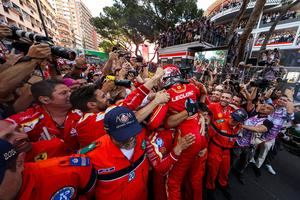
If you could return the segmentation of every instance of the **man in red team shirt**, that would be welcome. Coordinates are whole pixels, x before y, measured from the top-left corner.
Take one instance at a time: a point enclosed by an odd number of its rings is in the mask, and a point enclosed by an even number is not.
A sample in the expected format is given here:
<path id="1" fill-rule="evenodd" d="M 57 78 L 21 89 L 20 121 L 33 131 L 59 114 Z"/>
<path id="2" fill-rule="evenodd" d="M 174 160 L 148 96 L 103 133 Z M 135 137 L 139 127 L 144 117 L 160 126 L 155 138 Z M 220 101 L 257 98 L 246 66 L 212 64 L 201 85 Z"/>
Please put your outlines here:
<path id="1" fill-rule="evenodd" d="M 156 108 L 151 117 L 148 125 L 150 129 L 154 130 L 160 126 L 168 114 L 170 115 L 178 113 L 182 111 L 186 110 L 186 103 L 196 103 L 200 98 L 200 90 L 193 84 L 181 79 L 181 74 L 178 68 L 174 65 L 165 65 L 164 68 L 165 74 L 162 79 L 163 85 L 166 89 L 170 96 L 170 101 L 164 105 L 162 105 Z M 189 148 L 182 152 L 178 162 L 177 161 L 169 174 L 167 182 L 167 189 L 168 199 L 181 199 L 181 186 L 183 179 L 187 173 L 188 169 L 192 166 L 194 160 L 197 156 L 201 149 L 203 149 L 205 143 L 203 137 L 198 133 L 200 132 L 199 117 L 196 110 L 195 112 L 189 112 L 189 117 L 178 125 L 176 128 L 177 132 L 184 136 L 190 133 L 195 136 L 195 142 Z"/>
<path id="2" fill-rule="evenodd" d="M 58 138 L 64 140 L 69 148 L 69 152 L 65 153 L 70 153 L 78 148 L 76 145 L 76 141 L 70 139 L 66 136 L 71 132 L 72 128 L 77 122 L 80 118 L 80 112 L 75 111 L 71 111 L 71 105 L 69 100 L 70 96 L 70 90 L 62 81 L 58 80 L 44 80 L 33 84 L 31 88 L 32 95 L 37 103 L 33 106 L 29 108 L 25 111 L 11 116 L 5 119 L 5 121 L 21 126 L 28 135 L 28 137 L 31 142 L 35 142 L 43 140 L 51 140 L 54 138 Z"/>
<path id="3" fill-rule="evenodd" d="M 183 150 L 187 149 L 191 145 L 192 145 L 195 138 L 192 134 L 188 134 L 183 137 L 179 135 L 177 139 L 178 141 L 175 147 L 173 146 L 175 131 L 170 129 L 168 130 L 162 128 L 150 134 L 146 141 L 147 145 L 146 152 L 151 164 L 154 169 L 153 178 L 154 200 L 167 200 L 167 197 L 165 188 L 166 180 L 166 176 L 173 166 L 177 161 Z"/>
<path id="4" fill-rule="evenodd" d="M 111 106 L 109 109 L 109 104 L 107 94 L 103 89 L 97 89 L 95 86 L 91 85 L 79 89 L 73 92 L 71 96 L 71 101 L 73 108 L 80 109 L 84 114 L 75 127 L 76 133 L 80 146 L 80 147 L 84 147 L 88 145 L 106 133 L 104 129 L 103 122 L 104 117 L 106 112 L 115 106 Z M 119 106 L 127 107 L 131 110 L 135 110 L 139 107 L 146 96 L 150 91 L 158 82 L 163 74 L 163 70 L 159 67 L 155 75 L 143 85 L 142 85 L 133 91 L 122 101 L 116 104 Z"/>
<path id="5" fill-rule="evenodd" d="M 222 191 L 227 199 L 231 199 L 231 196 L 228 190 L 228 177 L 230 166 L 230 151 L 234 146 L 241 128 L 241 123 L 245 121 L 248 116 L 246 111 L 242 109 L 238 109 L 230 114 L 230 117 L 224 119 L 216 120 L 215 123 L 211 123 L 209 128 L 208 133 L 210 137 L 210 141 L 208 149 L 208 156 L 207 165 L 208 169 L 207 173 L 206 186 L 208 193 L 209 200 L 214 200 L 215 181 L 217 178 L 222 190 Z"/>
<path id="6" fill-rule="evenodd" d="M 62 198 L 69 199 L 78 199 L 82 200 L 87 199 L 91 199 L 92 191 L 96 181 L 96 173 L 91 164 L 89 158 L 82 155 L 75 155 L 57 158 L 54 158 L 35 163 L 24 163 L 25 150 L 30 147 L 29 143 L 26 144 L 20 141 L 20 135 L 25 135 L 24 132 L 14 125 L 8 124 L 6 127 L 1 127 L 0 134 L 0 198 L 3 199 L 37 200 L 42 199 L 58 199 Z"/>
<path id="7" fill-rule="evenodd" d="M 219 119 L 229 118 L 231 112 L 234 110 L 229 104 L 230 103 L 232 98 L 232 94 L 229 92 L 223 92 L 220 99 L 220 102 L 216 103 L 210 103 L 208 106 L 209 109 L 212 113 L 212 120 L 213 122 Z"/>

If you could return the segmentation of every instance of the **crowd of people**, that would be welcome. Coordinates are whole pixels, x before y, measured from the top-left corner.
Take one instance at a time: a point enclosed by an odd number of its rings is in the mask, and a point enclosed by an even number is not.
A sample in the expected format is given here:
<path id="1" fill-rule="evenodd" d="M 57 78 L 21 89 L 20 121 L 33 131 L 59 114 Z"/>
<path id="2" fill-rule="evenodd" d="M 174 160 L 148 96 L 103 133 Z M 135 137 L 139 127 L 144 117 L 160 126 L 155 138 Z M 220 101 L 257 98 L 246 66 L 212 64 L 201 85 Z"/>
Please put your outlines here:
<path id="1" fill-rule="evenodd" d="M 197 41 L 210 43 L 217 46 L 221 46 L 225 44 L 226 37 L 227 35 L 227 31 L 228 27 L 221 25 L 216 25 L 205 17 L 201 17 L 201 18 L 186 22 L 176 26 L 175 28 L 170 27 L 166 32 L 163 32 L 160 36 L 159 43 L 162 48 L 175 45 L 187 43 Z"/>
<path id="2" fill-rule="evenodd" d="M 280 32 L 276 32 L 272 34 L 268 42 L 268 45 L 276 44 L 293 43 L 294 39 L 295 39 L 296 35 L 295 31 L 282 31 Z M 260 33 L 257 40 L 256 41 L 255 45 L 257 46 L 262 45 L 266 36 L 266 33 Z"/>
<path id="3" fill-rule="evenodd" d="M 218 9 L 220 10 L 216 10 L 209 16 L 212 17 L 217 14 L 220 13 L 221 13 L 229 9 L 234 8 L 240 6 L 241 6 L 243 1 L 241 0 L 233 0 L 225 4 L 221 4 L 223 5 Z"/>
<path id="4" fill-rule="evenodd" d="M 274 13 L 267 13 L 262 16 L 262 23 L 265 24 L 274 22 L 276 19 L 280 14 L 280 12 L 276 12 Z M 290 10 L 280 19 L 282 20 L 286 20 L 293 19 L 297 18 L 297 12 L 292 10 Z"/>
<path id="5" fill-rule="evenodd" d="M 118 47 L 114 48 L 104 66 L 89 65 L 83 56 L 77 57 L 72 65 L 59 59 L 57 68 L 52 63 L 58 60 L 54 57 L 48 44 L 39 43 L 31 45 L 28 51 L 18 54 L 12 50 L 4 53 L 0 67 L 0 199 L 129 199 L 202 199 L 204 195 L 210 200 L 215 199 L 216 184 L 219 184 L 222 192 L 227 199 L 232 199 L 229 187 L 229 171 L 232 170 L 242 184 L 246 181 L 243 175 L 245 170 L 250 165 L 256 176 L 260 176 L 262 165 L 275 176 L 276 172 L 271 165 L 281 130 L 288 123 L 292 123 L 294 119 L 293 92 L 290 88 L 282 87 L 280 79 L 272 79 L 266 82 L 259 79 L 242 82 L 234 82 L 230 76 L 223 80 L 216 73 L 200 71 L 202 78 L 182 73 L 178 67 L 172 64 L 158 67 L 152 72 L 140 56 L 133 56 Z M 0 24 L 0 40 L 12 35 L 11 28 Z M 199 19 L 208 27 L 215 27 L 204 19 Z M 193 27 L 193 23 L 186 26 Z"/>

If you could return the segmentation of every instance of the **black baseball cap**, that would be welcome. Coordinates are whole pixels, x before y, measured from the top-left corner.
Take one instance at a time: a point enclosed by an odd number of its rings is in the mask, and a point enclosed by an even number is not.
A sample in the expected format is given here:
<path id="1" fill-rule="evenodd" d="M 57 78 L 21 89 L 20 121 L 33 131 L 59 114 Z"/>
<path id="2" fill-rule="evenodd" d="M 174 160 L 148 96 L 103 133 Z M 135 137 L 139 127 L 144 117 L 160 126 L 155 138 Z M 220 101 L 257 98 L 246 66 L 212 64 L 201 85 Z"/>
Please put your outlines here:
<path id="1" fill-rule="evenodd" d="M 0 140 L 0 184 L 2 183 L 6 169 L 7 169 L 7 165 L 10 160 L 17 159 L 15 158 L 19 155 L 18 154 L 16 150 L 12 144 L 5 140 L 1 139 Z"/>

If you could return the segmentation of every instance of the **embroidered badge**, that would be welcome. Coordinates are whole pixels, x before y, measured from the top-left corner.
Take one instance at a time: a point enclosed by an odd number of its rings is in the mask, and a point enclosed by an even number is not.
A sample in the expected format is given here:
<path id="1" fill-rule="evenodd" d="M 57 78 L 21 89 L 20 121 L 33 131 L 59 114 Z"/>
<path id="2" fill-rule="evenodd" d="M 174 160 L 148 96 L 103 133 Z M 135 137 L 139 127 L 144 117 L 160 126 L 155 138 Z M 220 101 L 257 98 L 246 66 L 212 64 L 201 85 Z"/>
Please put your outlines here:
<path id="1" fill-rule="evenodd" d="M 35 158 L 34 156 L 34 160 L 37 162 L 38 161 L 46 160 L 47 158 L 47 152 L 42 152 L 44 153 L 38 154 Z"/>
<path id="2" fill-rule="evenodd" d="M 90 164 L 90 159 L 85 157 L 70 157 L 70 165 L 73 166 L 89 166 Z"/>
<path id="3" fill-rule="evenodd" d="M 63 188 L 58 191 L 52 196 L 51 200 L 68 200 L 72 199 L 74 194 L 75 194 L 75 188 L 71 187 L 65 187 Z"/>

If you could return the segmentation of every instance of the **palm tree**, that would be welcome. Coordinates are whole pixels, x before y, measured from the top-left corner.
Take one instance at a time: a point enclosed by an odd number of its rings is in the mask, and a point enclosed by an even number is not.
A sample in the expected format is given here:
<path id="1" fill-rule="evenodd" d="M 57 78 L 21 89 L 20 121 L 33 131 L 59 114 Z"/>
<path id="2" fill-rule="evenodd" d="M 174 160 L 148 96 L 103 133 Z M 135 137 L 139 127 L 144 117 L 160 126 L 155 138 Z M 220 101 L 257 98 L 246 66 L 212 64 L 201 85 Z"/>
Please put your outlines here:
<path id="1" fill-rule="evenodd" d="M 245 55 L 245 50 L 246 44 L 248 39 L 262 12 L 265 4 L 267 0 L 256 0 L 255 6 L 251 14 L 244 30 L 240 37 L 240 39 L 238 45 L 238 53 L 237 58 L 235 62 L 235 66 L 239 65 L 237 64 L 244 60 Z"/>
<path id="2" fill-rule="evenodd" d="M 226 43 L 229 44 L 232 39 L 233 38 L 235 29 L 237 28 L 243 16 L 247 9 L 247 6 L 250 0 L 243 0 L 243 2 L 239 12 L 235 18 L 234 19 L 229 30 L 230 35 L 229 36 L 227 39 Z"/>

